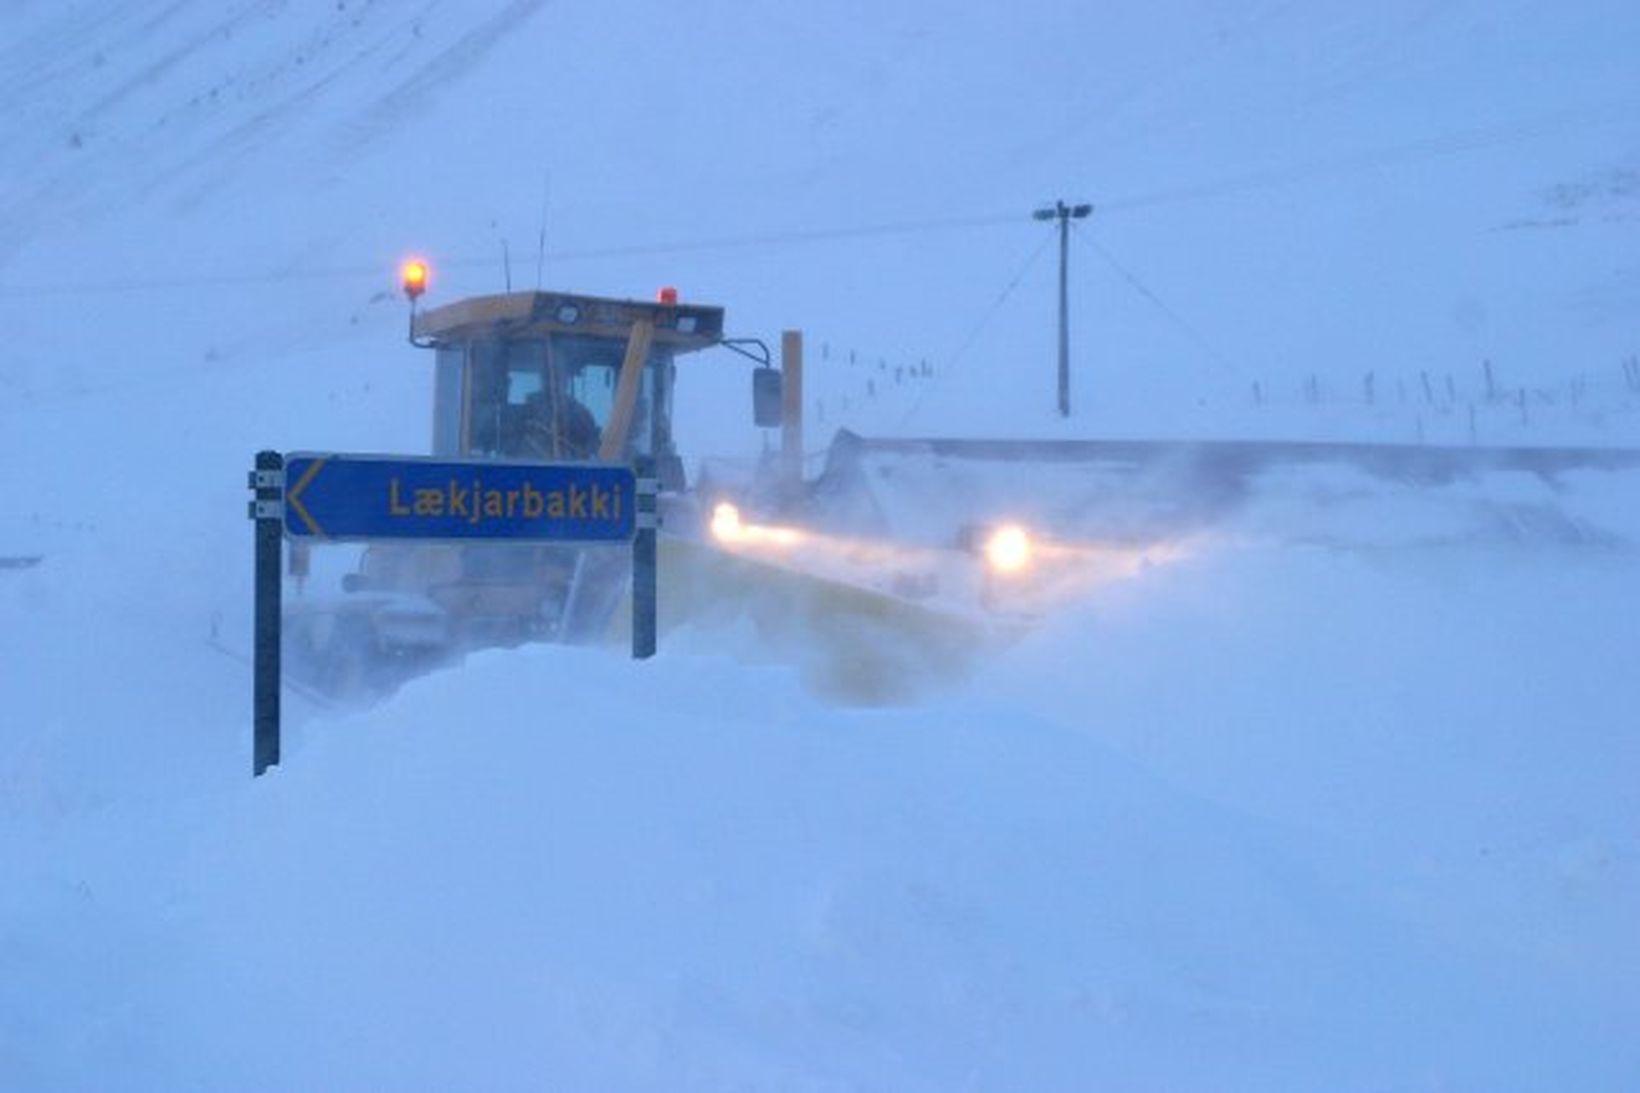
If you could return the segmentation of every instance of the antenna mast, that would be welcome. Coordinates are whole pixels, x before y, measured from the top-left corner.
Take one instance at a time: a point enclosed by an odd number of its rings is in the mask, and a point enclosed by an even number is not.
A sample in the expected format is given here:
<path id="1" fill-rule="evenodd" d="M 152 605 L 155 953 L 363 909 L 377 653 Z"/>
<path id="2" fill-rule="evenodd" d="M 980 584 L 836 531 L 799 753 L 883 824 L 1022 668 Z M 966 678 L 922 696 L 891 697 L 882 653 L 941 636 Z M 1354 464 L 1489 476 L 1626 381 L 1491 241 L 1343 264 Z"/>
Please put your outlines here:
<path id="1" fill-rule="evenodd" d="M 538 253 L 536 291 L 541 291 L 543 282 L 548 215 L 550 199 L 550 171 L 545 174 L 543 189 L 543 197 L 538 238 Z"/>

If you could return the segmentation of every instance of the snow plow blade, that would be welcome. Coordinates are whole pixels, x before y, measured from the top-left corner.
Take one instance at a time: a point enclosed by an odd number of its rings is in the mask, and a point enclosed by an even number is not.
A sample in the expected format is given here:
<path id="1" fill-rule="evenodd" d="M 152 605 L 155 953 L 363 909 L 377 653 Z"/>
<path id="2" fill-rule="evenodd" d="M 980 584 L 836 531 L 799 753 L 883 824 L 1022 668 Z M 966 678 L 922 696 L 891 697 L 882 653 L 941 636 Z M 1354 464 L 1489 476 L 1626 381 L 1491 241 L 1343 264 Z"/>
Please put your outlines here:
<path id="1" fill-rule="evenodd" d="M 809 687 L 826 698 L 854 705 L 883 705 L 909 701 L 931 688 L 968 674 L 1024 630 L 1017 623 L 949 609 L 776 562 L 737 554 L 702 540 L 663 536 L 659 545 L 660 584 L 659 627 L 668 640 L 678 640 L 694 629 L 709 643 L 723 648 L 726 636 L 741 632 L 733 651 L 796 666 Z M 629 624 L 629 610 L 617 613 L 617 639 Z"/>
<path id="2" fill-rule="evenodd" d="M 871 439 L 842 430 L 831 445 L 822 474 L 799 491 L 768 486 L 748 500 L 769 523 L 679 520 L 674 527 L 701 523 L 701 534 L 662 536 L 660 557 L 661 630 L 679 636 L 695 626 L 718 648 L 744 621 L 753 635 L 753 654 L 798 665 L 811 687 L 829 697 L 861 705 L 899 702 L 970 673 L 1037 623 L 1105 586 L 1212 547 L 1231 517 L 1263 504 L 1269 519 L 1236 519 L 1237 535 L 1253 528 L 1288 539 L 1343 547 L 1438 544 L 1476 536 L 1607 543 L 1613 538 L 1561 508 L 1562 479 L 1572 472 L 1640 469 L 1640 450 L 1580 448 L 1453 448 L 1336 443 L 1229 441 Z M 1014 570 L 990 555 L 989 541 L 1004 528 L 1028 540 L 1031 559 Z M 1384 528 L 1382 499 L 1397 496 L 1405 522 Z M 1523 479 L 1499 489 L 1508 474 Z"/>

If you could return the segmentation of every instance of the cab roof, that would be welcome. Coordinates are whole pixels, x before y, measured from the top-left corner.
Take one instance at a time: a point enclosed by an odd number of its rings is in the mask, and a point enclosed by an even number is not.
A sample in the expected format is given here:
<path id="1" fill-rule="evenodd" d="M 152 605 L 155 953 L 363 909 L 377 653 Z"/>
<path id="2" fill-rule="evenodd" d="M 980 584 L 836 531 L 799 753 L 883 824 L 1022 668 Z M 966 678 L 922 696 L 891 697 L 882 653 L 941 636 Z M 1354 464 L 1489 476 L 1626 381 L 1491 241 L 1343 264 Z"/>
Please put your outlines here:
<path id="1" fill-rule="evenodd" d="M 554 334 L 570 334 L 626 341 L 636 320 L 646 318 L 654 323 L 654 342 L 681 351 L 693 351 L 713 345 L 722 339 L 724 309 L 720 307 L 688 304 L 671 304 L 549 292 L 524 292 L 472 297 L 416 314 L 412 330 L 417 339 L 428 339 L 439 346 L 484 340 L 534 338 Z"/>

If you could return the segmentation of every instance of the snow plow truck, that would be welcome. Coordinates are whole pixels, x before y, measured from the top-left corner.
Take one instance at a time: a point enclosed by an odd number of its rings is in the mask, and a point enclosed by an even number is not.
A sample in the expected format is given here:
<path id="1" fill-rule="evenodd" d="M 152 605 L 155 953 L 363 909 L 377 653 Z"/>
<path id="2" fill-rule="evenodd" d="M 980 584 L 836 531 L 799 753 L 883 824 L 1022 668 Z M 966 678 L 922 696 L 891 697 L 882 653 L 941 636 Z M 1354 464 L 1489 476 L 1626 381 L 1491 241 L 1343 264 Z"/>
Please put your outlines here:
<path id="1" fill-rule="evenodd" d="M 536 290 L 475 297 L 418 312 L 426 266 L 407 266 L 411 343 L 432 355 L 431 457 L 630 465 L 641 456 L 654 467 L 659 488 L 658 611 L 662 636 L 692 627 L 715 642 L 796 665 L 819 692 L 853 703 L 901 702 L 936 681 L 964 674 L 1050 611 L 1097 586 L 1188 555 L 1264 479 L 1304 466 L 1416 491 L 1499 472 L 1551 480 L 1567 469 L 1640 465 L 1635 451 L 1226 441 L 874 439 L 839 430 L 814 477 L 804 476 L 801 335 L 784 333 L 777 363 L 763 341 L 725 336 L 723 308 L 681 302 L 669 288 L 651 302 Z M 293 680 L 333 698 L 371 697 L 475 649 L 528 642 L 615 643 L 630 619 L 630 551 L 603 545 L 396 543 L 369 544 L 333 591 L 304 588 L 285 602 L 285 663 Z M 752 464 L 700 463 L 692 478 L 672 429 L 675 395 L 698 354 L 729 349 L 751 360 L 752 418 L 781 440 Z M 293 572 L 308 573 L 307 547 L 290 552 Z"/>

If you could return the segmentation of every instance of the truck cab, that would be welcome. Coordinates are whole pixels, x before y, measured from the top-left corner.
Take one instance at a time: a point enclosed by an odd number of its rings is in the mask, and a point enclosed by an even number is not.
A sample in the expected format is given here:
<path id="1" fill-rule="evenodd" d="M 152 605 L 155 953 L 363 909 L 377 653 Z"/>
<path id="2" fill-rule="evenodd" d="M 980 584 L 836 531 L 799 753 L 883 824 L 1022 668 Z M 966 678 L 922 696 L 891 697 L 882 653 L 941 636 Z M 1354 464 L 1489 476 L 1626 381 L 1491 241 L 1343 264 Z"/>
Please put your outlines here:
<path id="1" fill-rule="evenodd" d="M 664 489 L 682 489 L 684 472 L 672 437 L 671 418 L 676 356 L 720 343 L 723 329 L 722 308 L 677 303 L 674 293 L 652 303 L 545 291 L 469 298 L 415 315 L 411 341 L 435 352 L 431 451 L 434 456 L 629 463 L 639 455 L 653 457 Z"/>

